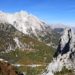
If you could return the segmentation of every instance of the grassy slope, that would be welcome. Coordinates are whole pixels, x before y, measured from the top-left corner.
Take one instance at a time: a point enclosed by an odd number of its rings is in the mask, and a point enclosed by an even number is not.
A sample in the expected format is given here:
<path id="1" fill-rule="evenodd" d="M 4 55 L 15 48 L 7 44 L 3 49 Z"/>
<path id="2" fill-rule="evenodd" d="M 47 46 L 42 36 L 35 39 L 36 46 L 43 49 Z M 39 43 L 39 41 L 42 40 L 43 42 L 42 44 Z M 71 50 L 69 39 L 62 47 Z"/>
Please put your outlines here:
<path id="1" fill-rule="evenodd" d="M 55 75 L 75 75 L 75 72 L 74 74 L 73 70 L 69 70 L 64 67 L 62 70 L 63 71 L 57 72 L 56 71 Z"/>
<path id="2" fill-rule="evenodd" d="M 36 39 L 33 39 L 27 36 L 25 36 L 21 38 L 21 41 L 25 42 L 26 44 L 29 44 L 32 50 L 29 51 L 28 50 L 23 51 L 19 49 L 16 49 L 15 51 L 12 51 L 8 53 L 2 53 L 0 54 L 0 57 L 4 58 L 4 59 L 6 59 L 10 61 L 11 59 L 14 60 L 14 59 L 17 59 L 17 62 L 20 59 L 20 61 L 24 59 L 26 61 L 26 60 L 32 60 L 33 63 L 35 60 L 36 62 L 46 62 L 47 63 L 51 61 L 47 59 L 51 59 L 53 55 L 54 52 L 54 49 L 44 44 L 43 42 L 39 42 L 39 41 L 37 41 Z M 32 42 L 32 44 L 29 43 Z M 34 46 L 31 45 L 33 44 Z M 16 55 L 18 56 L 16 57 Z M 18 59 L 18 58 L 20 58 Z M 10 57 L 9 57 L 10 56 Z M 21 58 L 21 59 L 20 59 Z"/>
<path id="3" fill-rule="evenodd" d="M 31 38 L 28 36 L 24 36 L 20 38 L 20 41 L 29 45 L 31 46 L 29 47 L 33 50 L 28 50 L 30 51 L 26 50 L 23 51 L 17 48 L 15 51 L 12 51 L 8 53 L 0 53 L 0 58 L 3 58 L 7 60 L 12 63 L 17 63 L 26 65 L 29 64 L 39 64 L 46 65 L 51 61 L 54 51 L 54 49 L 53 48 L 46 45 L 45 44 L 45 43 L 37 41 L 36 39 Z M 42 71 L 46 66 L 44 66 L 40 67 L 33 68 L 27 67 L 20 67 L 19 70 L 27 72 L 27 75 L 31 74 L 32 75 L 36 75 Z"/>

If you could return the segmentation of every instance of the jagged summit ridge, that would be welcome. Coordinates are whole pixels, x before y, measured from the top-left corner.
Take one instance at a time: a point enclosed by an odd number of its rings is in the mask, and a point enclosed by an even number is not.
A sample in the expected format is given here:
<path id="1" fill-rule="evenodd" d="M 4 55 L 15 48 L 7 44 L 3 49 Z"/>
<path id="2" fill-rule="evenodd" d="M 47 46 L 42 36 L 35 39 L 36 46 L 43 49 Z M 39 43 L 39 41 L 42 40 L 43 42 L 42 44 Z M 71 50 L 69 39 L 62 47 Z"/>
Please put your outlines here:
<path id="1" fill-rule="evenodd" d="M 59 72 L 62 71 L 62 70 L 64 66 L 68 69 L 70 69 L 74 70 L 75 68 L 74 64 L 75 66 L 75 35 L 72 29 L 68 28 L 66 28 L 63 33 L 63 34 L 60 39 L 58 47 L 54 55 L 54 57 L 51 63 L 49 65 L 48 64 L 47 71 L 42 74 L 45 75 L 54 75 L 55 72 Z"/>
<path id="2" fill-rule="evenodd" d="M 58 54 L 64 54 L 68 52 L 68 51 L 72 51 L 74 49 L 75 41 L 75 35 L 72 29 L 68 28 L 64 30 L 66 31 L 63 32 L 63 36 L 61 36 L 57 50 L 55 54 L 56 57 Z"/>
<path id="3" fill-rule="evenodd" d="M 6 44 L 7 40 L 11 39 L 12 36 L 12 41 L 13 41 L 10 46 L 10 41 L 7 42 L 9 43 L 8 46 L 3 46 L 5 47 L 1 46 L 2 51 L 4 49 L 5 50 L 9 50 L 7 49 L 11 50 L 12 49 L 13 50 L 17 44 L 17 47 L 22 48 L 20 47 L 24 47 L 24 45 L 20 42 L 21 40 L 20 39 L 20 37 L 22 37 L 21 39 L 23 39 L 23 37 L 24 36 L 28 36 L 34 39 L 38 39 L 36 40 L 43 42 L 49 46 L 53 46 L 51 47 L 56 48 L 58 42 L 58 38 L 54 38 L 56 37 L 60 37 L 60 32 L 59 34 L 56 30 L 55 32 L 53 29 L 52 30 L 50 26 L 47 26 L 49 25 L 44 22 L 41 22 L 38 18 L 24 11 L 22 11 L 14 13 L 6 13 L 1 11 L 0 14 L 0 29 L 1 35 L 0 33 L 1 42 L 2 40 L 3 39 L 3 42 L 1 44 L 5 45 L 3 44 L 8 45 Z M 20 34 L 22 35 L 20 36 L 16 36 L 18 35 Z M 8 38 L 4 39 L 6 36 Z M 11 38 L 9 35 L 10 32 Z M 3 38 L 2 38 L 3 36 L 5 37 Z M 3 33 L 4 35 L 2 35 Z"/>
<path id="4" fill-rule="evenodd" d="M 21 12 L 12 13 L 8 13 L 0 12 L 0 23 L 8 23 L 12 25 L 18 30 L 24 33 L 24 34 L 28 34 L 28 31 L 33 31 L 31 32 L 35 34 L 36 36 L 37 34 L 36 35 L 36 30 L 38 30 L 43 31 L 41 30 L 45 28 L 45 27 L 41 21 L 36 17 L 24 11 L 19 11 Z"/>

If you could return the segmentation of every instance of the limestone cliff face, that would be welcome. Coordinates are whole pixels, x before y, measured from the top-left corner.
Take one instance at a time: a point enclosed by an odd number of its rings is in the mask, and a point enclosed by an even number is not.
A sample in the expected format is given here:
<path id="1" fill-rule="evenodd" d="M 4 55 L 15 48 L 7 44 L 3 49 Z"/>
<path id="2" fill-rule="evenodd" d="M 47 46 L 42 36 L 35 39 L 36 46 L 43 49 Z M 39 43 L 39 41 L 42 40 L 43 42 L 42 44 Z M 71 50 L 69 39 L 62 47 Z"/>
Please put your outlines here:
<path id="1" fill-rule="evenodd" d="M 48 65 L 47 70 L 44 74 L 43 72 L 43 75 L 54 75 L 54 73 L 60 71 L 58 72 L 62 71 L 63 67 L 67 67 L 65 68 L 73 70 L 75 69 L 75 35 L 72 29 L 68 28 L 66 28 L 64 32 L 63 33 L 63 34 L 60 39 L 59 42 L 58 48 L 57 49 L 54 55 L 54 57 L 51 63 Z"/>
<path id="2" fill-rule="evenodd" d="M 65 29 L 64 33 L 61 37 L 59 43 L 57 50 L 54 56 L 55 57 L 57 57 L 60 53 L 61 55 L 65 54 L 70 51 L 72 52 L 75 51 L 75 46 L 74 48 L 75 44 L 75 36 L 74 32 L 70 29 Z"/>

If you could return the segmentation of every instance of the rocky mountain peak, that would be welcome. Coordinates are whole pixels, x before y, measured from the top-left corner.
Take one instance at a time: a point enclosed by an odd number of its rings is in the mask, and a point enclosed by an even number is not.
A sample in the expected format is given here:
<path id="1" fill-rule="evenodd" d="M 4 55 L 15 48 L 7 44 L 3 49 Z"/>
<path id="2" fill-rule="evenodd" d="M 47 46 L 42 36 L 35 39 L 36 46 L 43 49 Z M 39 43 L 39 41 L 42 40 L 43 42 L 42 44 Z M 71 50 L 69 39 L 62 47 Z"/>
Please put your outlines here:
<path id="1" fill-rule="evenodd" d="M 31 30 L 31 32 L 35 34 L 36 35 L 37 35 L 37 31 L 35 30 L 43 30 L 45 27 L 43 23 L 36 17 L 24 11 L 19 11 L 21 12 L 11 13 L 0 12 L 0 23 L 7 23 L 12 25 L 18 30 L 25 34 L 29 34 L 29 32 L 27 31 Z"/>
<path id="2" fill-rule="evenodd" d="M 59 44 L 56 52 L 54 56 L 56 57 L 57 56 L 60 54 L 62 55 L 70 51 L 73 51 L 74 49 L 75 41 L 74 37 L 75 39 L 75 36 L 73 30 L 69 28 L 66 28 L 63 33 L 63 34 L 60 39 L 59 42 Z"/>

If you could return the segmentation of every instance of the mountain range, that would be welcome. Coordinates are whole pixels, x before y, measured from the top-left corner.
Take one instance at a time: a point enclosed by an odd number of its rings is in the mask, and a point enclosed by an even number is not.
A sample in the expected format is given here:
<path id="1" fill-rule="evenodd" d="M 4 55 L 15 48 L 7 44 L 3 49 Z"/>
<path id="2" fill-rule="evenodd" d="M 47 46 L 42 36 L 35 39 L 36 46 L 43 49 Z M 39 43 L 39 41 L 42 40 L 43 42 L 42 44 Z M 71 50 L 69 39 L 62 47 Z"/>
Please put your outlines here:
<path id="1" fill-rule="evenodd" d="M 43 75 L 75 75 L 74 69 L 75 71 L 75 65 L 74 67 L 75 63 L 75 34 L 73 30 L 69 28 L 65 29 L 65 31 L 63 33 L 63 34 L 60 39 L 58 47 L 54 55 L 52 62 L 48 65 L 47 70 Z"/>
<path id="2" fill-rule="evenodd" d="M 67 68 L 68 69 L 67 72 L 69 72 L 70 71 L 72 75 L 72 69 L 74 69 L 75 68 L 71 65 L 74 65 L 73 60 L 74 62 L 74 35 L 75 35 L 73 31 L 71 30 L 74 28 L 70 29 L 69 27 L 65 28 L 67 26 L 61 25 L 63 26 L 58 27 L 59 25 L 55 27 L 52 25 L 46 23 L 40 20 L 35 16 L 24 11 L 19 11 L 21 12 L 11 13 L 0 12 L 0 59 L 1 57 L 4 61 L 0 61 L 6 65 L 8 63 L 4 63 L 5 61 L 6 60 L 10 63 L 16 65 L 16 63 L 19 67 L 16 69 L 21 72 L 23 72 L 27 75 L 36 75 L 41 74 L 42 71 L 44 71 L 43 75 L 60 75 L 62 72 L 63 67 Z M 34 64 L 43 65 L 40 67 L 41 66 L 34 68 L 32 66 L 32 68 L 28 66 L 27 68 L 26 65 L 36 65 Z M 46 71 L 43 70 L 46 68 Z M 2 67 L 1 70 L 2 71 L 3 71 Z M 15 71 L 14 69 L 13 73 Z M 45 67 L 48 66 L 47 68 Z M 5 73 L 7 72 L 2 72 Z M 1 64 L 0 66 L 1 68 Z M 7 68 L 9 68 L 8 66 Z M 70 70 L 69 68 L 70 66 Z M 5 75 L 4 73 L 3 75 Z"/>

